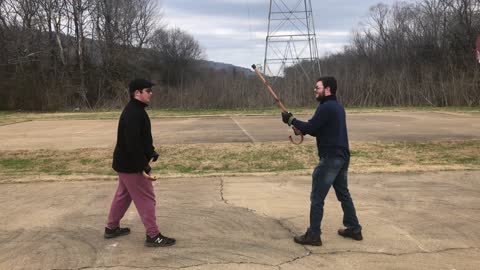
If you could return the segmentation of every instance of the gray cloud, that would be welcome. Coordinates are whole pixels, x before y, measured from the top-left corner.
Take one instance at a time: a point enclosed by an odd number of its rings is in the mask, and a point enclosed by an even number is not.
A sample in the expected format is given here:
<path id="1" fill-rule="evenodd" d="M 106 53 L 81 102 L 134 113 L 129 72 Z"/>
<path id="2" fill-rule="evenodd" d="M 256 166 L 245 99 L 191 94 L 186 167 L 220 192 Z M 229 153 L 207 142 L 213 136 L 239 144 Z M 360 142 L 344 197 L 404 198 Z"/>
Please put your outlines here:
<path id="1" fill-rule="evenodd" d="M 162 4 L 164 16 L 163 22 L 169 27 L 179 27 L 193 35 L 204 49 L 208 60 L 229 63 L 245 67 L 249 67 L 253 63 L 263 63 L 265 40 L 267 29 L 269 0 L 200 0 L 196 1 L 188 0 L 163 0 Z M 312 0 L 312 9 L 314 17 L 320 56 L 341 50 L 349 41 L 350 33 L 368 14 L 369 8 L 380 2 L 377 0 Z M 292 3 L 296 4 L 299 0 L 282 0 L 288 5 Z M 383 3 L 390 4 L 398 1 L 395 0 L 384 0 Z"/>

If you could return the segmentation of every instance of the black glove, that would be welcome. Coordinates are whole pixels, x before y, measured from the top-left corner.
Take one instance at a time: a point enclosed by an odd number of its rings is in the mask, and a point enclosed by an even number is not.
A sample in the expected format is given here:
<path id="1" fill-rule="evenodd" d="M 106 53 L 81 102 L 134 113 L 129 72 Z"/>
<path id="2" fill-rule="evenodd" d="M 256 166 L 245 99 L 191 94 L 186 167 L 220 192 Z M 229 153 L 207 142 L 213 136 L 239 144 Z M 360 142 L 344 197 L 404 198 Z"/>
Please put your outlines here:
<path id="1" fill-rule="evenodd" d="M 282 120 L 284 123 L 289 125 L 290 126 L 294 118 L 292 113 L 288 112 L 282 112 Z"/>
<path id="2" fill-rule="evenodd" d="M 155 162 L 158 160 L 159 156 L 159 155 L 155 150 L 151 157 L 152 161 Z"/>
<path id="3" fill-rule="evenodd" d="M 152 169 L 148 164 L 147 164 L 145 168 L 144 167 L 144 172 L 148 175 L 149 175 Z"/>

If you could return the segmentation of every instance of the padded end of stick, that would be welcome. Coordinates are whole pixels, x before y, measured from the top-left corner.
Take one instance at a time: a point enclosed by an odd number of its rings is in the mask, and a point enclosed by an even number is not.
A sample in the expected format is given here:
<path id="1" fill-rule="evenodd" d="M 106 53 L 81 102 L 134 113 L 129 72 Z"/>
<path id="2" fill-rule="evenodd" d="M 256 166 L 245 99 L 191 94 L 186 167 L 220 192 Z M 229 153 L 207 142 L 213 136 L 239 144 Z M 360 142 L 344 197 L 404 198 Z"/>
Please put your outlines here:
<path id="1" fill-rule="evenodd" d="M 251 68 L 255 70 L 256 69 L 256 65 L 254 63 L 251 67 L 253 67 Z"/>

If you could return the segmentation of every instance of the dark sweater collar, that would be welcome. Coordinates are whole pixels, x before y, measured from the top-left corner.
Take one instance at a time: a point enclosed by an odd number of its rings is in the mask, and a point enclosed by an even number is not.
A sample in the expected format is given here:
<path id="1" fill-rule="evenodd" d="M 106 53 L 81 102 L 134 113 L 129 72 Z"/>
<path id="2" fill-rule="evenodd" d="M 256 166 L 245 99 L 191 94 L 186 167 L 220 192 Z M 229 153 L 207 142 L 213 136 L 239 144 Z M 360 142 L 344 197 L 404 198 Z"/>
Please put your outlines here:
<path id="1" fill-rule="evenodd" d="M 148 106 L 148 104 L 142 102 L 134 98 L 131 98 L 130 103 L 134 104 L 134 105 L 143 107 L 143 108 Z"/>
<path id="2" fill-rule="evenodd" d="M 332 95 L 324 97 L 320 103 L 322 104 L 326 102 L 326 101 L 333 100 L 337 100 L 336 96 L 335 95 Z"/>

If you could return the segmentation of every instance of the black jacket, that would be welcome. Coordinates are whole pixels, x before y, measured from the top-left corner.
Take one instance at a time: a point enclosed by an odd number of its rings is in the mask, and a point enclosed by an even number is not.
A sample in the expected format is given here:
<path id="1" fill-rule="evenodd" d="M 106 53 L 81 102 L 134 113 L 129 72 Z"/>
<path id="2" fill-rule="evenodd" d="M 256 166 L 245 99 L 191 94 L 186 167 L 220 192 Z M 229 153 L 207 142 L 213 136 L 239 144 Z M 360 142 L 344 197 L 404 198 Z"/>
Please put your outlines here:
<path id="1" fill-rule="evenodd" d="M 303 134 L 307 134 L 316 137 L 319 158 L 330 156 L 341 156 L 348 160 L 350 157 L 348 137 L 346 122 L 346 114 L 344 109 L 337 101 L 336 96 L 328 96 L 320 103 L 316 111 L 312 117 L 308 122 L 303 122 L 296 119 L 292 121 L 292 125 L 299 129 Z"/>
<path id="2" fill-rule="evenodd" d="M 131 173 L 137 173 L 141 172 L 145 169 L 154 153 L 154 149 L 151 131 L 151 125 L 149 117 L 145 110 L 146 104 L 136 99 L 132 98 L 128 104 L 125 107 L 120 117 L 118 126 L 117 137 L 117 141 L 113 156 L 113 163 L 112 167 L 116 172 Z"/>

